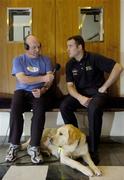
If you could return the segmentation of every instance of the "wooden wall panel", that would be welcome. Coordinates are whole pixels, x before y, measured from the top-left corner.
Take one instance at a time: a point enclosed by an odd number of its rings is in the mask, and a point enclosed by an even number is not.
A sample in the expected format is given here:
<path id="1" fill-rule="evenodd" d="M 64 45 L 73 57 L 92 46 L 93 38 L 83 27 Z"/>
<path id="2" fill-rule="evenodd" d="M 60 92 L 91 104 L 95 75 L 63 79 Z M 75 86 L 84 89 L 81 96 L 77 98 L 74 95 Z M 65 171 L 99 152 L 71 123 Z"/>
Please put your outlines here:
<path id="1" fill-rule="evenodd" d="M 61 90 L 64 94 L 67 92 L 65 81 L 65 65 L 67 61 L 68 57 L 67 59 L 66 45 L 66 41 L 69 36 L 72 36 L 73 32 L 73 9 L 74 1 L 72 0 L 56 0 L 56 62 L 57 62 L 61 64 L 61 68 L 60 73 L 61 75 L 59 79 L 59 83 L 58 85 Z"/>
<path id="2" fill-rule="evenodd" d="M 1 19 L 0 24 L 0 50 L 1 54 L 0 59 L 0 92 L 11 93 L 13 93 L 13 91 L 15 87 L 15 78 L 11 76 L 12 59 L 16 56 L 23 53 L 24 52 L 23 43 L 24 42 L 7 42 L 7 7 L 19 8 L 20 7 L 32 7 L 32 17 L 33 21 L 32 26 L 32 31 L 40 40 L 43 46 L 43 54 L 48 55 L 52 60 L 54 64 L 55 62 L 55 0 L 5 0 L 0 0 L 0 15 Z"/>

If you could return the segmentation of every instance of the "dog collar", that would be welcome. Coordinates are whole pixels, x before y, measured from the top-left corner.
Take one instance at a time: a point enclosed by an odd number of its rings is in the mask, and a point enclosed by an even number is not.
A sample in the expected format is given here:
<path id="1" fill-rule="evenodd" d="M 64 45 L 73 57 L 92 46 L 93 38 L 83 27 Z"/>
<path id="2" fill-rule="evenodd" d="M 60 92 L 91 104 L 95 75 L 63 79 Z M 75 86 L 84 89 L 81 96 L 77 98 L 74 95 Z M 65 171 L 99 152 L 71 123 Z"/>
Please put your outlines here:
<path id="1" fill-rule="evenodd" d="M 58 154 L 62 153 L 64 150 L 62 147 L 58 147 Z"/>

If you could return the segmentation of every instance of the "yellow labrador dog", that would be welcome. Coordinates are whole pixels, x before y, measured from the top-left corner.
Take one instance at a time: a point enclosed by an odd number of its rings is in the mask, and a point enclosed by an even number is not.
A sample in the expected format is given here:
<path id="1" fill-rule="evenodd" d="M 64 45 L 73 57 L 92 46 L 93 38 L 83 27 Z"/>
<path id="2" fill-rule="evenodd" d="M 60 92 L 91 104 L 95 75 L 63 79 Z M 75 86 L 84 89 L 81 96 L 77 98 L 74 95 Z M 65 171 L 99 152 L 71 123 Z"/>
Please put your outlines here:
<path id="1" fill-rule="evenodd" d="M 88 176 L 94 176 L 92 175 L 100 176 L 101 174 L 101 172 L 91 159 L 90 155 L 88 151 L 88 146 L 86 142 L 86 137 L 84 133 L 83 133 L 77 128 L 72 125 L 68 124 L 69 125 L 65 125 L 57 129 L 46 129 L 43 134 L 43 136 L 41 142 L 41 151 L 44 151 L 57 157 L 58 158 L 60 158 L 60 162 L 73 168 L 79 171 Z M 90 166 L 86 166 L 75 160 L 75 159 L 82 156 L 83 160 Z M 27 147 L 30 141 L 29 139 L 27 142 L 21 145 L 21 148 L 24 149 Z"/>

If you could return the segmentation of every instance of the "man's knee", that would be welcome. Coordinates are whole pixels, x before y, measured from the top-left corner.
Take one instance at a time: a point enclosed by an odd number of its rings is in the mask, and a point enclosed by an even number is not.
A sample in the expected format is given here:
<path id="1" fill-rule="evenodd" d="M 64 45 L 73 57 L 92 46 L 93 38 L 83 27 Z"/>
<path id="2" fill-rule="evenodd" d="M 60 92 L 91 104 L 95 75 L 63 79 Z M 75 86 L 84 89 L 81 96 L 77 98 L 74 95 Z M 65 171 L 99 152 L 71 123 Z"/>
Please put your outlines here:
<path id="1" fill-rule="evenodd" d="M 64 100 L 60 105 L 60 111 L 63 112 L 66 110 L 67 106 L 67 105 Z"/>
<path id="2" fill-rule="evenodd" d="M 95 104 L 90 104 L 88 107 L 88 112 L 91 113 L 101 113 L 103 111 L 103 107 L 99 106 L 101 105 Z"/>

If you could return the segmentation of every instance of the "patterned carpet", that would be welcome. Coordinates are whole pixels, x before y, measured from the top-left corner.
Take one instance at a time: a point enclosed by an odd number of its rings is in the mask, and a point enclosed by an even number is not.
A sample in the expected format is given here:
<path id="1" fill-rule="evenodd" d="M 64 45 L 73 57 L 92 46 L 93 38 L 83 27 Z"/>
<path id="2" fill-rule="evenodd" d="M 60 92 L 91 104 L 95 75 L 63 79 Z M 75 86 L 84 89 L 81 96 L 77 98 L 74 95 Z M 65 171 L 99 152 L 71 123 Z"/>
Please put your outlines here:
<path id="1" fill-rule="evenodd" d="M 99 168 L 100 168 L 102 172 L 102 176 L 100 177 L 91 177 L 90 180 L 124 180 L 124 173 L 123 175 L 124 171 L 124 166 L 99 166 Z"/>
<path id="2" fill-rule="evenodd" d="M 99 166 L 103 174 L 102 176 L 98 177 L 87 177 L 81 173 L 66 166 L 62 165 L 58 166 L 57 165 L 49 166 L 45 165 L 43 166 L 11 166 L 8 170 L 4 176 L 2 180 L 41 180 L 80 180 L 124 180 L 124 176 L 123 174 L 124 170 L 124 166 Z M 73 173 L 73 177 L 72 175 Z M 74 175 L 75 173 L 75 177 Z"/>

